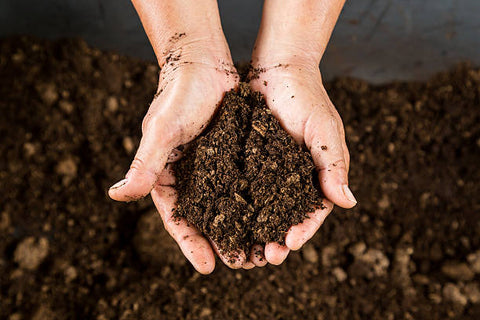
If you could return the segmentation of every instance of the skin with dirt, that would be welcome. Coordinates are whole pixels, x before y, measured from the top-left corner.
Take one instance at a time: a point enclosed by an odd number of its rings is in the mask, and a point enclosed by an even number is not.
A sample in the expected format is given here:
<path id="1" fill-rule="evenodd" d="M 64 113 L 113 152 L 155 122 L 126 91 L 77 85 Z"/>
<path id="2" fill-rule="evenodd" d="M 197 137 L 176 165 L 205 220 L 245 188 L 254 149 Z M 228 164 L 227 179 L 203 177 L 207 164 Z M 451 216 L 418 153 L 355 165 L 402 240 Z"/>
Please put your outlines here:
<path id="1" fill-rule="evenodd" d="M 285 235 L 290 227 L 302 222 L 306 218 L 306 214 L 322 206 L 321 199 L 322 195 L 314 185 L 316 171 L 310 153 L 297 144 L 281 127 L 266 105 L 263 96 L 259 93 L 252 93 L 246 83 L 241 83 L 238 92 L 233 90 L 227 93 L 212 123 L 203 135 L 196 139 L 185 153 L 185 157 L 175 164 L 178 196 L 176 217 L 184 217 L 210 239 L 215 242 L 220 250 L 228 256 L 243 249 L 249 257 L 249 251 L 252 245 L 273 242 L 284 244 Z"/>
<path id="2" fill-rule="evenodd" d="M 195 272 L 165 231 L 150 199 L 128 204 L 112 202 L 105 193 L 108 187 L 123 176 L 139 143 L 142 119 L 157 88 L 158 69 L 155 65 L 90 48 L 76 40 L 52 42 L 27 38 L 13 38 L 0 40 L 0 153 L 0 319 L 370 319 L 480 319 L 480 206 L 479 202 L 480 122 L 480 70 L 464 66 L 436 76 L 427 82 L 397 83 L 377 87 L 355 79 L 339 79 L 325 85 L 344 120 L 351 157 L 350 185 L 358 200 L 358 205 L 352 210 L 334 210 L 312 240 L 298 252 L 292 252 L 283 265 L 245 270 L 231 270 L 219 263 L 211 276 L 202 276 Z"/>

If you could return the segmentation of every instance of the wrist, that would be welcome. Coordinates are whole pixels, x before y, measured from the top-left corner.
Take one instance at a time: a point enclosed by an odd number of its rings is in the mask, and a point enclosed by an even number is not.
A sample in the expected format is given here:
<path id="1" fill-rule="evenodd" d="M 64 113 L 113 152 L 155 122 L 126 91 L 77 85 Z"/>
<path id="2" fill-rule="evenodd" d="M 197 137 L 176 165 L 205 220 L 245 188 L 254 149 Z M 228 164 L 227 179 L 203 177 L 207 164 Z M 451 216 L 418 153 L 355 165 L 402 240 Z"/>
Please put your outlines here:
<path id="1" fill-rule="evenodd" d="M 157 57 L 160 67 L 164 65 L 168 57 L 174 53 L 177 58 L 187 55 L 196 62 L 212 62 L 215 58 L 231 60 L 229 50 L 222 29 L 216 0 L 197 0 L 193 1 L 177 0 L 132 0 L 138 14 Z"/>
<path id="2" fill-rule="evenodd" d="M 251 62 L 264 64 L 269 61 L 285 64 L 293 64 L 297 61 L 301 64 L 318 67 L 342 7 L 345 0 L 331 0 L 327 1 L 309 0 L 265 0 L 261 24 Z"/>
<path id="3" fill-rule="evenodd" d="M 318 68 L 322 55 L 322 54 L 313 48 L 304 47 L 304 45 L 283 39 L 277 40 L 273 38 L 263 41 L 258 39 L 253 52 L 251 64 L 255 67 L 268 69 L 275 68 L 279 66 L 297 66 L 307 68 Z"/>
<path id="4" fill-rule="evenodd" d="M 194 32 L 190 33 L 184 32 L 179 33 L 174 33 L 164 45 L 155 44 L 158 63 L 161 68 L 166 67 L 169 65 L 192 64 L 192 63 L 216 66 L 220 64 L 224 64 L 233 65 L 231 55 L 225 37 L 221 34 L 216 34 L 212 32 Z"/>

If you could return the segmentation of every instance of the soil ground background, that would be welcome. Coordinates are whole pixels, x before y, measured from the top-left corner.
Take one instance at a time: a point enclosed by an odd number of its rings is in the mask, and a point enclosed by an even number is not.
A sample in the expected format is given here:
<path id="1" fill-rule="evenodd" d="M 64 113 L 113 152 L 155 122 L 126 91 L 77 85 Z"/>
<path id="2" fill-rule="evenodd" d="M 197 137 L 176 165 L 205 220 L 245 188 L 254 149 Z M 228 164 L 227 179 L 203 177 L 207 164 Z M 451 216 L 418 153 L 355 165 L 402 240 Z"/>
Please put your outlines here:
<path id="1" fill-rule="evenodd" d="M 107 188 L 121 177 L 128 166 L 139 142 L 141 121 L 156 88 L 158 69 L 155 65 L 89 48 L 80 40 L 51 42 L 25 37 L 0 39 L 0 319 L 405 319 L 480 319 L 480 170 L 480 71 L 463 65 L 447 73 L 440 74 L 425 83 L 398 83 L 375 87 L 355 79 L 340 79 L 327 84 L 327 89 L 344 120 L 351 157 L 351 186 L 359 203 L 352 211 L 335 210 L 314 238 L 301 251 L 292 253 L 284 264 L 246 271 L 233 271 L 219 264 L 211 276 L 202 276 L 195 272 L 163 229 L 150 199 L 127 205 L 111 201 L 106 194 Z"/>

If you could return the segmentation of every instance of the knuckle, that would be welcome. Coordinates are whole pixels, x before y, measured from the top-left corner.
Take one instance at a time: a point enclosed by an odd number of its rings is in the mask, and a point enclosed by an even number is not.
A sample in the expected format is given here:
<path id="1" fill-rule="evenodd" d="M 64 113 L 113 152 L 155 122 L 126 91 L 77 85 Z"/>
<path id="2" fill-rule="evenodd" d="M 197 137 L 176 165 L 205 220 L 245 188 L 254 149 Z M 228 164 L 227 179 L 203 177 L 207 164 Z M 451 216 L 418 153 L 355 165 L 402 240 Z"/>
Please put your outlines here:
<path id="1" fill-rule="evenodd" d="M 346 170 L 346 163 L 344 159 L 340 159 L 329 163 L 325 165 L 321 165 L 317 166 L 317 170 L 320 171 L 327 171 L 329 172 L 334 170 L 338 171 L 339 170 Z"/>
<path id="2" fill-rule="evenodd" d="M 338 130 L 339 126 L 341 125 L 341 121 L 335 114 L 331 113 L 329 116 L 328 122 L 331 130 Z"/>
<path id="3" fill-rule="evenodd" d="M 332 170 L 346 171 L 346 163 L 344 159 L 340 159 L 338 160 L 333 162 L 328 165 L 327 168 L 330 168 L 328 169 Z"/>
<path id="4" fill-rule="evenodd" d="M 148 112 L 145 116 L 142 122 L 142 134 L 145 134 L 149 129 L 154 118 L 152 113 Z"/>
<path id="5" fill-rule="evenodd" d="M 141 171 L 144 167 L 145 169 L 145 163 L 137 154 L 131 164 L 130 169 L 138 170 Z"/>
<path id="6" fill-rule="evenodd" d="M 325 217 L 325 213 L 323 212 L 319 212 L 321 213 L 316 213 L 312 215 L 310 217 L 314 223 L 314 229 L 316 230 L 311 230 L 315 232 L 319 229 L 318 228 L 323 224 Z"/>
<path id="7" fill-rule="evenodd" d="M 161 116 L 156 115 L 149 112 L 144 118 L 142 122 L 142 135 L 154 135 L 159 138 L 162 143 L 166 145 L 171 145 L 175 146 L 182 135 L 184 130 L 181 126 L 166 120 Z"/>

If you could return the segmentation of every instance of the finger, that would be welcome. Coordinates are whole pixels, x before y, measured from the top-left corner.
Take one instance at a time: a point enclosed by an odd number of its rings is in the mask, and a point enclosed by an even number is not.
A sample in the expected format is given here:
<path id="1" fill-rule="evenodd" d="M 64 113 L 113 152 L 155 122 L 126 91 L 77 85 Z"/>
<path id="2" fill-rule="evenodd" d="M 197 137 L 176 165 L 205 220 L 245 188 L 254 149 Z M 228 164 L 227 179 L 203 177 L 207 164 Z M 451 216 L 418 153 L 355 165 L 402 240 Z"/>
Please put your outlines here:
<path id="1" fill-rule="evenodd" d="M 140 199 L 149 194 L 166 164 L 169 155 L 175 145 L 172 138 L 172 133 L 164 134 L 166 132 L 166 125 L 156 118 L 147 114 L 144 120 L 143 127 L 143 135 L 135 157 L 125 178 L 110 188 L 109 195 L 112 199 L 119 201 L 131 201 Z"/>
<path id="2" fill-rule="evenodd" d="M 346 169 L 348 173 L 349 170 L 350 160 L 350 156 L 346 142 L 345 128 L 344 130 L 343 125 L 340 121 L 338 130 L 340 131 L 340 140 L 342 141 L 342 145 L 343 153 L 346 164 Z"/>
<path id="3" fill-rule="evenodd" d="M 309 239 L 311 239 L 316 232 L 323 223 L 325 219 L 332 210 L 334 205 L 328 200 L 323 201 L 324 209 L 318 209 L 312 213 L 307 214 L 309 218 L 305 219 L 302 223 L 292 226 L 287 233 L 285 239 L 285 243 L 288 248 L 292 250 L 297 250 L 301 248 Z"/>
<path id="4" fill-rule="evenodd" d="M 326 114 L 315 114 L 310 117 L 305 126 L 305 142 L 311 153 L 313 159 L 318 171 L 320 186 L 327 199 L 344 208 L 350 208 L 356 205 L 356 200 L 348 185 L 348 172 L 347 161 L 344 148 L 345 142 L 339 130 L 341 123 L 340 118 L 334 115 Z"/>
<path id="5" fill-rule="evenodd" d="M 176 192 L 172 187 L 160 186 L 157 185 L 151 192 L 153 201 L 159 212 L 163 221 L 165 228 L 176 242 L 185 256 L 199 273 L 206 274 L 213 272 L 215 265 L 215 257 L 212 249 L 207 239 L 195 228 L 187 224 L 186 219 L 175 219 L 173 216 L 173 211 L 175 207 L 176 197 Z"/>
<path id="6" fill-rule="evenodd" d="M 181 159 L 184 155 L 183 151 L 182 151 L 178 148 L 176 148 L 172 150 L 167 159 L 167 163 L 170 163 L 175 162 Z"/>
<path id="7" fill-rule="evenodd" d="M 267 263 L 267 261 L 264 254 L 264 250 L 263 246 L 259 245 L 254 245 L 251 250 L 250 256 L 250 260 L 255 266 L 260 267 L 264 267 Z"/>
<path id="8" fill-rule="evenodd" d="M 267 243 L 265 247 L 265 254 L 266 260 L 270 263 L 274 265 L 279 265 L 285 260 L 288 255 L 290 251 L 290 249 L 283 245 L 281 245 L 275 242 L 270 242 L 272 243 Z"/>
<path id="9" fill-rule="evenodd" d="M 344 157 L 346 163 L 346 167 L 347 171 L 349 170 L 350 160 L 350 155 L 348 149 L 348 148 L 345 142 L 342 145 Z"/>
<path id="10" fill-rule="evenodd" d="M 249 270 L 255 267 L 255 264 L 253 262 L 249 261 L 248 261 L 244 263 L 242 267 L 243 269 L 248 270 Z"/>
<path id="11" fill-rule="evenodd" d="M 158 179 L 156 184 L 162 186 L 172 186 L 176 184 L 175 172 L 172 165 L 173 164 L 167 163 L 164 170 L 159 174 Z"/>
<path id="12" fill-rule="evenodd" d="M 222 252 L 218 247 L 215 242 L 214 243 L 211 239 L 210 242 L 214 250 L 219 257 L 222 262 L 230 268 L 233 269 L 238 269 L 242 268 L 246 261 L 246 256 L 244 251 L 243 250 L 236 252 L 232 252 L 227 254 Z"/>

